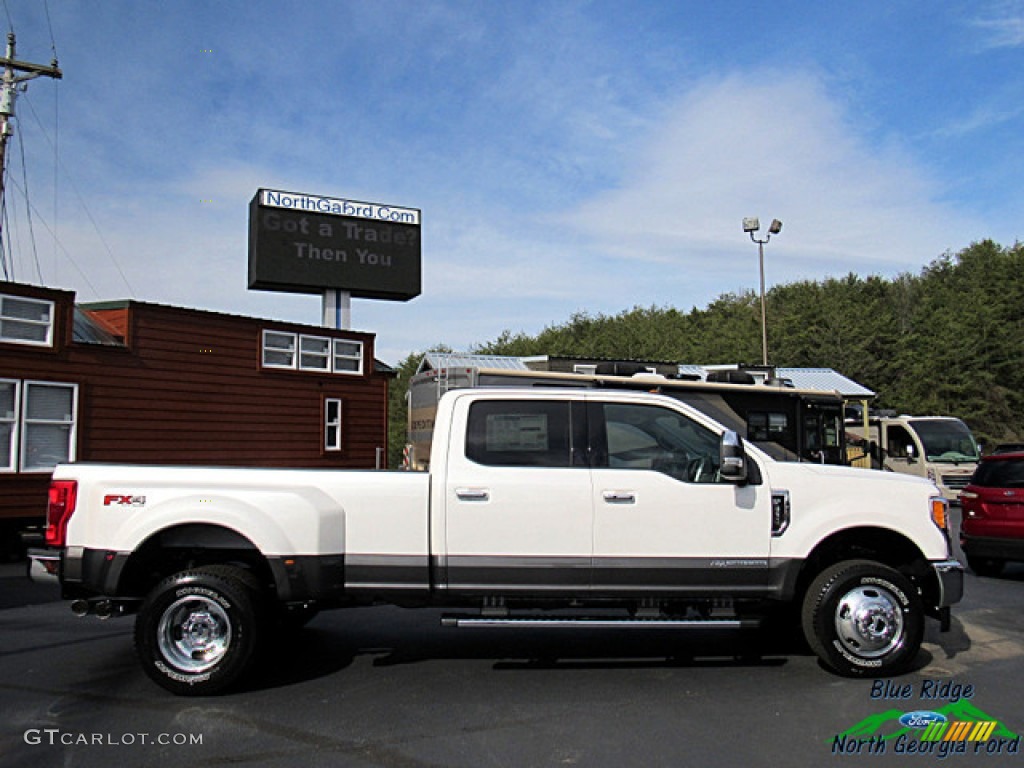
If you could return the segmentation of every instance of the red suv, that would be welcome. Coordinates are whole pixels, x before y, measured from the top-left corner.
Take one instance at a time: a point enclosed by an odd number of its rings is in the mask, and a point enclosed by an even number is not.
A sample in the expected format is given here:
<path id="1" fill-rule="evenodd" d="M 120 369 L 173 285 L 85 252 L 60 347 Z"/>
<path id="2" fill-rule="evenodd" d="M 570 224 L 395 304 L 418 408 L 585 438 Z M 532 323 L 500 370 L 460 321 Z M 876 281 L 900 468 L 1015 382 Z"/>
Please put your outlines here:
<path id="1" fill-rule="evenodd" d="M 983 458 L 960 498 L 963 514 L 961 529 L 961 544 L 970 566 L 975 573 L 982 576 L 997 576 L 1007 560 L 1024 561 L 1024 451 L 990 455 Z"/>

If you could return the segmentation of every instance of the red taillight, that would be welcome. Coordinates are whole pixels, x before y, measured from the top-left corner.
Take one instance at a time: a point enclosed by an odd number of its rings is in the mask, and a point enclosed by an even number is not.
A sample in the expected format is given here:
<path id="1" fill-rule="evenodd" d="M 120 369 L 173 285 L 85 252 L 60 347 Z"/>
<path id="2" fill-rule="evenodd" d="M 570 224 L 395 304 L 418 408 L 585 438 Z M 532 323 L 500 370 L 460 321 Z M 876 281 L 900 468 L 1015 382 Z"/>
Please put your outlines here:
<path id="1" fill-rule="evenodd" d="M 77 498 L 77 482 L 72 480 L 53 480 L 50 485 L 48 497 L 47 518 L 47 526 L 45 532 L 45 541 L 48 546 L 61 547 L 65 546 L 67 524 L 75 509 Z"/>

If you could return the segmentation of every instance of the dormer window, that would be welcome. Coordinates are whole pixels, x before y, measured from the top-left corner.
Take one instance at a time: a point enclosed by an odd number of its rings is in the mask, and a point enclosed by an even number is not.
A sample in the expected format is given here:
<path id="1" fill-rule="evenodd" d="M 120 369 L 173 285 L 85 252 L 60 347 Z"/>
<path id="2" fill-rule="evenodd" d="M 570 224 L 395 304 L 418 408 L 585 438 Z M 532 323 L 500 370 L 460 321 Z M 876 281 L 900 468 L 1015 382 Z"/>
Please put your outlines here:
<path id="1" fill-rule="evenodd" d="M 12 295 L 0 294 L 0 342 L 40 346 L 53 346 L 53 328 L 54 302 Z"/>
<path id="2" fill-rule="evenodd" d="M 363 342 L 358 340 L 338 339 L 313 335 L 264 330 L 262 336 L 262 367 L 268 369 L 283 369 L 325 373 L 359 375 L 363 373 Z"/>

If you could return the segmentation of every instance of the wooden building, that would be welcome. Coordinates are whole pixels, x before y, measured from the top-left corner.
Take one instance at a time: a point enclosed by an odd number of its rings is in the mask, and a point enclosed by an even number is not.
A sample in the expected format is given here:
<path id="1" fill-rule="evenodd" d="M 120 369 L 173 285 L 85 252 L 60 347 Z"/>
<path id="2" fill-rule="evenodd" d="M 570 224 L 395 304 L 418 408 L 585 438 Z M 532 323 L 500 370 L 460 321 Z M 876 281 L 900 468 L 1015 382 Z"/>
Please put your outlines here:
<path id="1" fill-rule="evenodd" d="M 8 539 L 15 527 L 42 522 L 50 473 L 55 464 L 70 461 L 320 468 L 375 468 L 386 462 L 388 386 L 394 372 L 374 359 L 374 335 L 132 301 L 76 305 L 74 293 L 0 281 L 0 522 Z"/>

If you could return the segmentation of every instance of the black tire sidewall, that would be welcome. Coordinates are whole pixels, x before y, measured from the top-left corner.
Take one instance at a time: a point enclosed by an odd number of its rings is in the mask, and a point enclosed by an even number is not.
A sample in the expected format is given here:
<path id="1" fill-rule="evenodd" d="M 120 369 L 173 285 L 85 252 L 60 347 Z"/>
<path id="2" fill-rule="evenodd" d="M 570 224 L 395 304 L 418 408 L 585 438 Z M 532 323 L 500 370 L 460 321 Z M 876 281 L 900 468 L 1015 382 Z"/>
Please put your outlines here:
<path id="1" fill-rule="evenodd" d="M 914 659 L 919 651 L 924 629 L 924 613 L 920 598 L 911 582 L 896 570 L 884 565 L 868 561 L 845 561 L 826 569 L 811 585 L 806 595 L 802 619 L 805 635 L 811 647 L 823 662 L 840 674 L 852 677 L 872 677 L 896 674 L 904 670 Z M 855 655 L 839 641 L 835 627 L 835 614 L 840 599 L 858 586 L 870 586 L 883 589 L 894 596 L 901 610 L 903 623 L 902 641 L 898 646 L 880 657 L 865 658 Z"/>
<path id="2" fill-rule="evenodd" d="M 232 577 L 227 570 L 207 571 L 196 569 L 175 574 L 163 580 L 152 590 L 142 606 L 135 623 L 135 646 L 146 674 L 162 687 L 178 695 L 207 695 L 220 692 L 240 680 L 255 658 L 259 624 L 259 602 L 255 593 L 242 579 Z M 174 602 L 191 594 L 217 601 L 227 616 L 231 629 L 231 640 L 225 654 L 214 667 L 198 674 L 178 669 L 160 651 L 158 636 L 160 620 L 164 613 Z"/>

